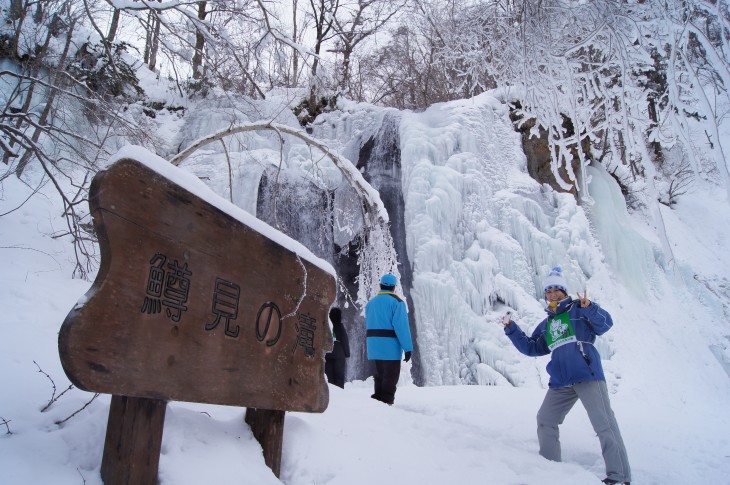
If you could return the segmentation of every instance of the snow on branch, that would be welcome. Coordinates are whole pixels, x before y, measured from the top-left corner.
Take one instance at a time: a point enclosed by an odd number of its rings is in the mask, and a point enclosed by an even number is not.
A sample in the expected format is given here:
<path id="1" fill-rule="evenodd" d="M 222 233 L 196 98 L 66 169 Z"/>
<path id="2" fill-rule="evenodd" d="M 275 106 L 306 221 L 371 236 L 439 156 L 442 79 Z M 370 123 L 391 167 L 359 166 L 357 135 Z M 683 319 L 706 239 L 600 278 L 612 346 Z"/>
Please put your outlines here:
<path id="1" fill-rule="evenodd" d="M 372 295 L 372 289 L 377 287 L 376 283 L 383 273 L 393 271 L 397 266 L 397 256 L 389 227 L 389 216 L 379 194 L 363 177 L 350 161 L 329 148 L 327 145 L 298 129 L 281 124 L 268 121 L 261 121 L 230 127 L 202 138 L 198 140 L 172 158 L 169 162 L 176 166 L 202 147 L 232 135 L 250 131 L 267 130 L 275 131 L 281 137 L 282 133 L 296 137 L 319 150 L 333 162 L 347 182 L 355 191 L 362 203 L 363 213 L 363 232 L 360 236 L 360 246 L 358 250 L 358 264 L 360 268 L 357 279 L 359 288 L 357 302 L 362 308 Z"/>
<path id="2" fill-rule="evenodd" d="M 297 137 L 306 143 L 322 151 L 326 157 L 330 159 L 350 185 L 355 190 L 365 206 L 367 215 L 372 218 L 371 223 L 381 222 L 386 224 L 390 221 L 387 212 L 378 192 L 370 186 L 351 162 L 334 151 L 330 149 L 327 145 L 298 129 L 285 125 L 268 121 L 260 121 L 231 127 L 202 138 L 198 140 L 172 158 L 170 162 L 176 166 L 200 148 L 225 137 L 245 132 L 264 130 L 269 130 Z"/>

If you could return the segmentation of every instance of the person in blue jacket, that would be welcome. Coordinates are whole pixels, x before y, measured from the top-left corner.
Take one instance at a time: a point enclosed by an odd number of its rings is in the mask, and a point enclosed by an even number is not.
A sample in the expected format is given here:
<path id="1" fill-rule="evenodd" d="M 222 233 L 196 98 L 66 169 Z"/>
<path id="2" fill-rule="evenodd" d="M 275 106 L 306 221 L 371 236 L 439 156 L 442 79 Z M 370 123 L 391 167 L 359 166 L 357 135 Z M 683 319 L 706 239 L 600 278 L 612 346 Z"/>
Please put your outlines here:
<path id="1" fill-rule="evenodd" d="M 366 323 L 367 353 L 368 360 L 374 362 L 374 393 L 371 397 L 379 401 L 392 405 L 394 400 L 401 367 L 401 358 L 405 352 L 404 362 L 409 362 L 413 349 L 406 305 L 394 291 L 399 281 L 395 275 L 389 273 L 382 276 L 380 283 L 380 291 L 367 304 L 365 310 Z"/>
<path id="2" fill-rule="evenodd" d="M 546 279 L 544 289 L 545 298 L 548 303 L 547 316 L 528 337 L 507 313 L 502 319 L 506 335 L 520 352 L 529 356 L 552 355 L 546 369 L 550 377 L 549 388 L 537 415 L 537 434 L 541 456 L 554 461 L 561 461 L 561 450 L 558 427 L 579 398 L 587 412 L 590 421 L 599 439 L 606 468 L 606 477 L 602 483 L 611 484 L 630 483 L 631 473 L 626 450 L 610 402 L 600 356 L 594 345 L 597 336 L 603 334 L 613 326 L 611 315 L 596 303 L 589 300 L 586 291 L 577 293 L 578 299 L 572 299 L 568 294 L 565 280 L 560 267 L 554 267 Z"/>

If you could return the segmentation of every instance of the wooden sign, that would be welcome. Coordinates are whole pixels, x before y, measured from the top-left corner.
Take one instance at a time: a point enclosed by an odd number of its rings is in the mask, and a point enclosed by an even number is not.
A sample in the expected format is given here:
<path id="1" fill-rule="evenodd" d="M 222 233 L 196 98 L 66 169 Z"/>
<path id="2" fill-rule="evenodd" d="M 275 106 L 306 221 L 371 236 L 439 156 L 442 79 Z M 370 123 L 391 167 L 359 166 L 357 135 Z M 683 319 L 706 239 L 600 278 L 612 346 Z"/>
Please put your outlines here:
<path id="1" fill-rule="evenodd" d="M 332 338 L 327 319 L 328 311 L 335 298 L 335 280 L 333 274 L 319 266 L 315 257 L 305 257 L 247 224 L 138 161 L 123 158 L 95 177 L 90 188 L 90 207 L 101 250 L 101 265 L 98 276 L 85 298 L 68 315 L 59 333 L 59 353 L 68 378 L 80 389 L 123 396 L 229 405 L 271 410 L 321 412 L 328 406 L 328 390 L 324 375 L 324 354 L 332 348 Z"/>

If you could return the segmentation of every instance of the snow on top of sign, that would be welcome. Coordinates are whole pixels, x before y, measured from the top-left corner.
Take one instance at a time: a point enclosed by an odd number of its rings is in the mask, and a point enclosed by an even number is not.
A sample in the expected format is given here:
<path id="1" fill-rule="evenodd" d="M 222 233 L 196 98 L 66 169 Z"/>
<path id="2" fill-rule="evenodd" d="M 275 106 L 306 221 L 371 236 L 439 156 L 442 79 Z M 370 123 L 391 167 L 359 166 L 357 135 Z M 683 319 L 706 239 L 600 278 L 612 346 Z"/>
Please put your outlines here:
<path id="1" fill-rule="evenodd" d="M 141 146 L 127 145 L 121 149 L 108 160 L 110 165 L 122 159 L 131 159 L 136 160 L 165 178 L 187 190 L 194 195 L 202 199 L 269 239 L 290 250 L 299 256 L 334 276 L 337 274 L 331 264 L 315 255 L 308 249 L 300 243 L 262 221 L 246 211 L 216 194 L 206 185 L 191 173 L 174 166 L 169 162 Z"/>

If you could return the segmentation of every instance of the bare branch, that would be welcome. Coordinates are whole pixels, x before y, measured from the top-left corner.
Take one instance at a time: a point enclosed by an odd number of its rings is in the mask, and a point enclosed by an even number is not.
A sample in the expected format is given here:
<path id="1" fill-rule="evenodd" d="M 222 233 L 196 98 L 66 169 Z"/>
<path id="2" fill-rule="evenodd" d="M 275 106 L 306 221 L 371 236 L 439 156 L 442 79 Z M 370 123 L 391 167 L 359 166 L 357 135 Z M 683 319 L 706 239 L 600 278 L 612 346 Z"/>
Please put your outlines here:
<path id="1" fill-rule="evenodd" d="M 4 425 L 6 428 L 6 435 L 11 435 L 13 434 L 10 429 L 9 426 L 9 422 L 10 424 L 11 420 L 7 420 L 0 416 L 0 425 Z"/>
<path id="2" fill-rule="evenodd" d="M 50 399 L 46 405 L 41 409 L 41 412 L 44 412 L 49 409 L 52 405 L 54 403 L 69 390 L 73 389 L 74 385 L 69 385 L 66 389 L 57 396 L 56 397 L 56 393 L 57 389 L 55 383 L 51 377 L 44 371 L 34 359 L 33 363 L 38 367 L 38 372 L 46 376 L 51 383 L 53 391 L 52 390 L 52 395 Z"/>
<path id="3" fill-rule="evenodd" d="M 100 394 L 101 393 L 95 393 L 92 398 L 88 401 L 79 409 L 64 419 L 55 422 L 55 424 L 60 425 L 64 424 L 66 422 L 78 414 L 89 406 Z"/>

